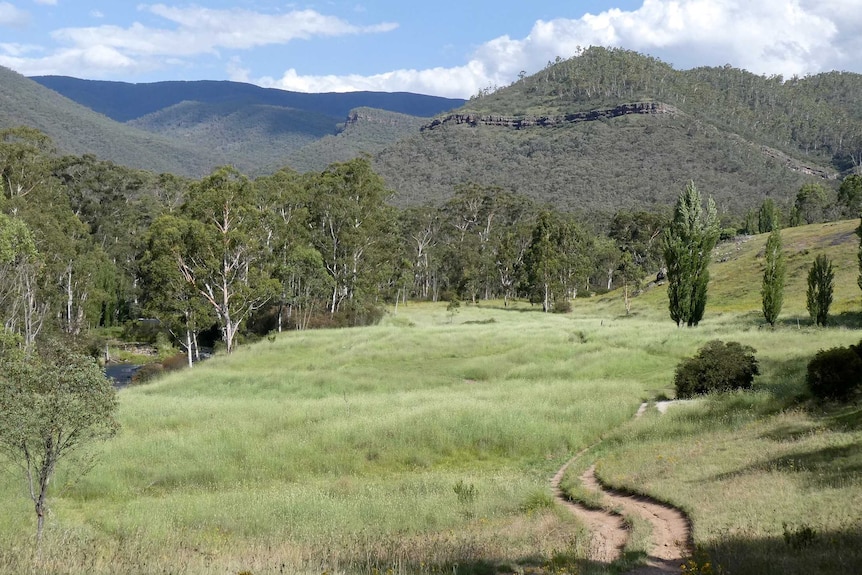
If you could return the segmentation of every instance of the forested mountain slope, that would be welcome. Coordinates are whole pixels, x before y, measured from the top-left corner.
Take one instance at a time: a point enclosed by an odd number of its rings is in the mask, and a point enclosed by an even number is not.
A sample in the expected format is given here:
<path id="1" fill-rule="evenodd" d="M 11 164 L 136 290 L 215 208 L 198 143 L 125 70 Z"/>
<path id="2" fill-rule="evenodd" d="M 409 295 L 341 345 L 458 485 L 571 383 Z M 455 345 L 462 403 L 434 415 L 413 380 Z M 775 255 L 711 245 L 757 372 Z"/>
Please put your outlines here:
<path id="1" fill-rule="evenodd" d="M 371 155 L 380 152 L 399 140 L 419 133 L 422 126 L 428 123 L 428 119 L 371 108 L 359 108 L 351 111 L 341 131 L 334 135 L 329 135 L 315 141 L 290 154 L 285 162 L 290 166 L 300 171 L 321 171 L 334 162 L 344 162 L 363 154 Z"/>
<path id="2" fill-rule="evenodd" d="M 65 76 L 35 76 L 33 80 L 79 103 L 118 121 L 124 122 L 188 101 L 214 104 L 231 102 L 275 106 L 298 109 L 343 119 L 356 107 L 371 107 L 421 117 L 430 117 L 462 105 L 464 100 L 401 92 L 395 93 L 373 92 L 328 93 L 310 94 L 261 87 L 251 84 L 226 81 L 172 81 L 137 84 L 79 79 Z"/>
<path id="3" fill-rule="evenodd" d="M 438 201 L 450 195 L 454 187 L 467 181 L 499 186 L 564 208 L 606 212 L 628 207 L 670 204 L 690 178 L 707 194 L 716 197 L 721 209 L 739 212 L 771 196 L 786 206 L 804 181 L 836 182 L 839 175 L 862 163 L 862 75 L 833 73 L 783 82 L 780 77 L 762 77 L 729 67 L 677 71 L 657 59 L 621 49 L 590 48 L 577 57 L 551 63 L 542 71 L 496 91 L 477 96 L 453 114 L 442 115 L 419 133 L 378 154 L 375 167 L 400 194 L 398 201 L 404 204 Z"/>
<path id="4" fill-rule="evenodd" d="M 76 103 L 7 68 L 0 67 L 0 129 L 23 125 L 35 128 L 49 135 L 59 150 L 73 154 L 91 154 L 131 167 L 198 177 L 210 171 L 213 166 L 226 162 L 225 158 L 188 144 L 183 144 L 164 137 L 121 124 Z"/>
<path id="5" fill-rule="evenodd" d="M 339 119 L 314 112 L 261 104 L 236 105 L 232 103 L 203 103 L 186 101 L 130 121 L 125 124 L 191 145 L 223 158 L 247 175 L 254 176 L 273 172 L 285 165 L 287 155 L 319 139 L 336 133 Z"/>

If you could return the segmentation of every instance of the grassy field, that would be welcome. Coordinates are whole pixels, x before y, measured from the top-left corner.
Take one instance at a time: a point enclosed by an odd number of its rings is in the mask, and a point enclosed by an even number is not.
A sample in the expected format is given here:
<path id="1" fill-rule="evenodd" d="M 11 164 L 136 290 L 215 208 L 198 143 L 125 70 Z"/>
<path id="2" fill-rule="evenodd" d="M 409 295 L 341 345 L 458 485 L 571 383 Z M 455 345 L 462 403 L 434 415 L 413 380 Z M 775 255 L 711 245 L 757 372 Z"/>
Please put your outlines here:
<path id="1" fill-rule="evenodd" d="M 585 561 L 588 538 L 573 519 L 553 506 L 548 479 L 572 454 L 604 437 L 601 447 L 583 461 L 599 458 L 599 473 L 607 482 L 672 500 L 692 514 L 696 540 L 733 573 L 784 573 L 787 562 L 817 561 L 836 574 L 858 538 L 862 491 L 859 414 L 851 408 L 836 412 L 798 406 L 807 361 L 818 349 L 860 340 L 854 221 L 785 231 L 790 278 L 780 327 L 766 330 L 759 315 L 759 281 L 764 235 L 721 247 L 712 271 L 711 301 L 705 321 L 697 329 L 679 329 L 667 319 L 665 290 L 656 286 L 635 299 L 631 316 L 625 316 L 619 293 L 578 301 L 569 315 L 544 315 L 526 306 L 469 305 L 453 316 L 440 304 L 409 304 L 388 315 L 379 326 L 359 329 L 287 333 L 120 394 L 122 433 L 103 447 L 98 466 L 76 483 L 58 471 L 42 557 L 35 563 L 32 536 L 35 521 L 20 479 L 9 472 L 0 476 L 0 573 L 476 573 L 546 571 L 597 573 L 616 570 Z M 716 337 L 755 346 L 763 370 L 752 393 L 712 399 L 629 422 L 641 401 L 672 395 L 672 373 L 679 360 Z M 811 328 L 804 306 L 805 269 L 821 251 L 836 260 L 836 327 Z"/>

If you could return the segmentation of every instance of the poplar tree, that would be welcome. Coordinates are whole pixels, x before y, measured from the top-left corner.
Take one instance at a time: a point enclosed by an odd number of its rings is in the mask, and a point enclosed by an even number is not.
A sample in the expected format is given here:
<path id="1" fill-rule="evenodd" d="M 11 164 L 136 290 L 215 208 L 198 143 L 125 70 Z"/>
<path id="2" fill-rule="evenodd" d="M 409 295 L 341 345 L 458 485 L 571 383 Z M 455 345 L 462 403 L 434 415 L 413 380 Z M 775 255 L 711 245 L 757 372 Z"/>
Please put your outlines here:
<path id="1" fill-rule="evenodd" d="M 766 260 L 761 292 L 762 300 L 762 307 L 765 320 L 773 327 L 783 305 L 783 293 L 785 281 L 786 270 L 782 248 L 782 243 L 780 229 L 776 226 L 770 233 L 766 245 Z"/>
<path id="2" fill-rule="evenodd" d="M 669 309 L 671 318 L 679 325 L 696 326 L 703 317 L 707 300 L 707 288 L 709 277 L 708 266 L 712 251 L 716 244 L 719 236 L 718 218 L 714 201 L 709 198 L 705 214 L 702 207 L 702 199 L 692 180 L 680 195 L 675 206 L 673 222 L 665 233 L 663 240 L 663 250 L 667 270 Z"/>
<path id="3" fill-rule="evenodd" d="M 832 261 L 824 255 L 819 255 L 815 260 L 808 274 L 807 308 L 816 325 L 825 325 L 828 318 L 828 313 L 833 299 L 834 279 L 834 273 Z"/>

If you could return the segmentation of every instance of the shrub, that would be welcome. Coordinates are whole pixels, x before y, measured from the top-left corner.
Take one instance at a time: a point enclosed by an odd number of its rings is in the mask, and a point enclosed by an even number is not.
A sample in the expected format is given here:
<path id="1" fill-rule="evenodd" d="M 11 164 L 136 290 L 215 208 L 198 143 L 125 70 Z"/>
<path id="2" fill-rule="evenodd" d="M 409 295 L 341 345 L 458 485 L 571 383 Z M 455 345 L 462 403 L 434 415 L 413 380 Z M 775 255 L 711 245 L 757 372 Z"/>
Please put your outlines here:
<path id="1" fill-rule="evenodd" d="M 572 311 L 572 306 L 571 302 L 568 297 L 563 296 L 554 300 L 552 308 L 552 313 L 568 313 Z"/>
<path id="2" fill-rule="evenodd" d="M 819 351 L 809 363 L 807 369 L 807 385 L 814 396 L 823 399 L 848 399 L 857 389 L 862 388 L 862 358 L 859 353 L 862 348 L 862 342 L 860 346 L 844 347 L 838 347 Z"/>
<path id="3" fill-rule="evenodd" d="M 682 361 L 677 367 L 674 380 L 677 398 L 687 398 L 695 395 L 739 389 L 749 389 L 752 385 L 754 376 L 760 373 L 753 347 L 743 345 L 737 342 L 724 342 L 717 340 L 709 342 L 699 350 L 696 356 Z"/>

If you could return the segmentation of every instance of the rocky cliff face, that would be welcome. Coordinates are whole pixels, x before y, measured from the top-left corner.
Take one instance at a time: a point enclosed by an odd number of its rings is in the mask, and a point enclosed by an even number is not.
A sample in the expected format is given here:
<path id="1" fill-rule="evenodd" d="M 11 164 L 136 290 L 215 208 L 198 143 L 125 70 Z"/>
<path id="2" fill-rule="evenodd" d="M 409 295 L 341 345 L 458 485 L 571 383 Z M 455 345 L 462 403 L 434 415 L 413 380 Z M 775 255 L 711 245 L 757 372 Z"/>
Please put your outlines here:
<path id="1" fill-rule="evenodd" d="M 634 114 L 655 114 L 676 113 L 676 109 L 663 103 L 655 102 L 641 102 L 620 105 L 612 108 L 600 109 L 574 113 L 561 116 L 522 117 L 520 118 L 489 115 L 467 114 L 452 114 L 435 120 L 421 128 L 422 131 L 435 129 L 445 125 L 458 125 L 465 124 L 471 126 L 485 125 L 519 129 L 531 127 L 548 127 L 566 124 L 607 119 Z"/>

